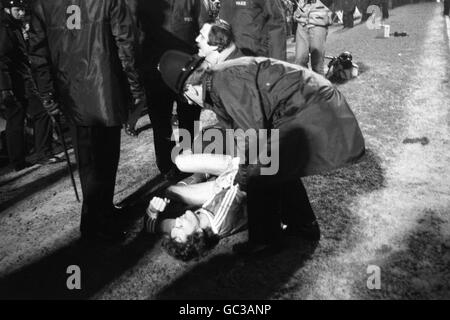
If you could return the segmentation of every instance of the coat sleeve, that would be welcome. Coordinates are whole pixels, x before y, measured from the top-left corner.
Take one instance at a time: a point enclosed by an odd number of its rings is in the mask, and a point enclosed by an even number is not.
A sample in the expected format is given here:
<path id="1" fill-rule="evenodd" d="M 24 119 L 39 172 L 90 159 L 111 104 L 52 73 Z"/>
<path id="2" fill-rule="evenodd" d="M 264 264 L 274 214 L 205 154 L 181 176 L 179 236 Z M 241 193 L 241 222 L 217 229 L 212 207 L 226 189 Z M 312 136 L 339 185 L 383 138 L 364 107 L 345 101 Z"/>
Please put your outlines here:
<path id="1" fill-rule="evenodd" d="M 7 56 L 8 48 L 10 45 L 10 40 L 7 33 L 5 26 L 0 26 L 0 91 L 7 90 L 12 90 L 12 85 L 8 63 L 9 59 Z"/>
<path id="2" fill-rule="evenodd" d="M 137 28 L 134 22 L 129 9 L 124 0 L 114 0 L 110 9 L 111 31 L 115 39 L 118 50 L 118 55 L 121 61 L 123 70 L 125 72 L 130 89 L 130 91 L 134 99 L 138 98 L 143 99 L 145 96 L 143 88 L 141 84 L 136 61 L 136 51 L 138 43 L 137 34 Z"/>
<path id="3" fill-rule="evenodd" d="M 283 6 L 280 2 L 280 0 L 265 0 L 265 8 L 267 19 L 267 27 L 269 47 L 269 56 L 272 58 L 287 61 L 287 44 L 286 25 L 286 21 Z"/>
<path id="4" fill-rule="evenodd" d="M 31 16 L 30 27 L 29 54 L 34 78 L 36 79 L 36 85 L 41 96 L 52 94 L 55 92 L 54 84 L 51 67 L 51 55 L 48 42 L 43 11 L 40 1 L 35 1 Z"/>

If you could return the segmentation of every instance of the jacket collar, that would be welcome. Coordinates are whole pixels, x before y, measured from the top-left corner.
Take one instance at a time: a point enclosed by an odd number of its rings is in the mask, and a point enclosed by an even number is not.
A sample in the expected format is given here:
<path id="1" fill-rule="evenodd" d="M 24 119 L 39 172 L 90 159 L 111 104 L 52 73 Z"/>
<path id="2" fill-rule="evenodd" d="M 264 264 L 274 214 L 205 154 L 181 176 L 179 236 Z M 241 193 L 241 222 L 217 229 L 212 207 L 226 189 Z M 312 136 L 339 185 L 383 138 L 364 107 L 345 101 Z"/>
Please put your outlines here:
<path id="1" fill-rule="evenodd" d="M 232 59 L 239 56 L 240 51 L 239 51 L 234 43 L 232 43 L 229 47 L 225 48 L 222 52 L 219 53 L 216 51 L 212 54 L 206 57 L 205 60 L 211 67 L 224 62 L 230 59 Z"/>
<path id="2" fill-rule="evenodd" d="M 12 16 L 3 11 L 2 11 L 0 16 L 1 24 L 5 26 L 6 27 L 10 27 L 18 29 L 21 29 L 22 25 L 22 22 L 13 18 Z"/>

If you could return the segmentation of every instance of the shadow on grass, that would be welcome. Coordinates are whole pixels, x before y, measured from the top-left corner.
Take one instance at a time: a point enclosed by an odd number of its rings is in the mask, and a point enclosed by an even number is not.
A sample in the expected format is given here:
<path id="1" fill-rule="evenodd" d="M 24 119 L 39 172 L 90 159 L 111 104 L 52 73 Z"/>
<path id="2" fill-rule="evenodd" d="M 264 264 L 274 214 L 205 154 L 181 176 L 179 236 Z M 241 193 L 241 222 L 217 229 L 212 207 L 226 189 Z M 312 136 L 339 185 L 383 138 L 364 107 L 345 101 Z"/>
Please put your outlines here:
<path id="1" fill-rule="evenodd" d="M 300 268 L 310 259 L 316 248 L 316 244 L 304 242 L 291 245 L 280 253 L 264 257 L 241 257 L 231 254 L 223 254 L 215 256 L 205 262 L 201 262 L 193 269 L 159 293 L 156 299 L 180 299 L 211 300 L 230 299 L 234 300 L 251 299 L 268 299 L 284 283 L 288 281 L 296 270 Z"/>
<path id="2" fill-rule="evenodd" d="M 335 171 L 326 175 L 310 177 L 304 180 L 312 203 L 321 225 L 323 237 L 318 247 L 310 243 L 292 239 L 282 252 L 271 256 L 255 258 L 242 258 L 232 254 L 221 254 L 213 257 L 196 265 L 174 282 L 160 291 L 156 298 L 161 299 L 267 299 L 275 297 L 282 297 L 299 298 L 297 294 L 305 286 L 311 286 L 307 276 L 302 276 L 301 270 L 307 261 L 315 258 L 316 254 L 325 255 L 331 254 L 340 247 L 347 246 L 355 236 L 359 220 L 353 214 L 349 207 L 352 201 L 356 196 L 377 190 L 383 186 L 384 179 L 379 157 L 369 150 L 360 162 L 352 166 Z M 284 286 L 293 279 L 295 288 Z M 221 241 L 226 243 L 229 238 Z"/>
<path id="3" fill-rule="evenodd" d="M 437 216 L 433 211 L 429 210 L 417 222 L 417 227 L 407 235 L 404 250 L 394 252 L 390 246 L 385 245 L 378 249 L 378 254 L 381 259 L 373 260 L 371 264 L 379 266 L 381 270 L 381 290 L 369 290 L 363 287 L 358 288 L 362 293 L 362 297 L 368 299 L 450 299 L 450 237 L 442 235 L 441 231 L 444 221 Z M 359 282 L 365 284 L 365 281 Z"/>
<path id="4" fill-rule="evenodd" d="M 53 252 L 26 266 L 0 278 L 0 300 L 7 299 L 82 299 L 92 298 L 106 286 L 115 280 L 132 267 L 143 257 L 145 253 L 151 251 L 158 240 L 154 237 L 150 237 L 139 232 L 137 237 L 124 243 L 112 244 L 84 244 L 79 241 L 69 243 L 62 248 Z M 145 211 L 145 202 L 140 201 L 159 191 L 164 182 L 162 178 L 157 178 L 150 181 L 120 204 L 125 208 L 123 224 L 135 233 L 140 231 L 141 226 L 137 221 Z M 81 270 L 82 290 L 68 290 L 66 284 L 67 279 L 71 275 L 66 273 L 67 268 L 72 265 L 79 266 Z"/>
<path id="5" fill-rule="evenodd" d="M 37 165 L 26 169 L 14 174 L 12 174 L 11 175 L 12 169 L 10 170 L 9 175 L 5 173 L 5 174 L 0 173 L 0 187 L 2 187 L 10 183 L 17 181 L 31 173 L 38 170 L 41 167 Z"/>
<path id="6" fill-rule="evenodd" d="M 28 184 L 20 186 L 20 188 L 12 189 L 11 188 L 3 192 L 0 202 L 0 213 L 11 206 L 15 204 L 48 186 L 56 182 L 61 179 L 68 174 L 66 166 L 60 166 L 57 170 L 50 172 L 46 175 L 42 176 Z M 6 188 L 6 183 L 1 185 L 1 187 Z M 15 181 L 16 179 L 13 179 L 11 182 Z M 30 173 L 28 171 L 25 175 Z M 21 176 L 18 179 L 19 179 L 23 176 Z"/>
<path id="7" fill-rule="evenodd" d="M 98 245 L 89 247 L 78 242 L 71 243 L 36 262 L 26 266 L 0 279 L 0 300 L 27 299 L 84 299 L 91 298 L 109 284 L 118 278 L 126 271 L 134 266 L 144 254 L 152 249 L 156 241 L 140 234 L 126 245 Z M 72 265 L 79 266 L 81 271 L 81 290 L 68 290 L 66 282 L 70 274 L 66 274 L 67 268 Z"/>

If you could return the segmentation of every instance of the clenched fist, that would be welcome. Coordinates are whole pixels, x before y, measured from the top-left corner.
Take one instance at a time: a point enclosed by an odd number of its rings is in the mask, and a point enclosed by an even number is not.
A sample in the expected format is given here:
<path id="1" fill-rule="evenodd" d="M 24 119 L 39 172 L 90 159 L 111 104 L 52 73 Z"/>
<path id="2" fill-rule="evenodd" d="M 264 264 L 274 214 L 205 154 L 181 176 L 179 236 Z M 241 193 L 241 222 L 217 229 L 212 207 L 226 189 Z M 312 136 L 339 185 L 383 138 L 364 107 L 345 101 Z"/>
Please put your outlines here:
<path id="1" fill-rule="evenodd" d="M 150 203 L 147 209 L 147 215 L 152 219 L 158 218 L 157 217 L 159 213 L 164 211 L 166 207 L 170 202 L 170 200 L 166 198 L 163 199 L 158 197 L 154 197 L 150 202 Z"/>

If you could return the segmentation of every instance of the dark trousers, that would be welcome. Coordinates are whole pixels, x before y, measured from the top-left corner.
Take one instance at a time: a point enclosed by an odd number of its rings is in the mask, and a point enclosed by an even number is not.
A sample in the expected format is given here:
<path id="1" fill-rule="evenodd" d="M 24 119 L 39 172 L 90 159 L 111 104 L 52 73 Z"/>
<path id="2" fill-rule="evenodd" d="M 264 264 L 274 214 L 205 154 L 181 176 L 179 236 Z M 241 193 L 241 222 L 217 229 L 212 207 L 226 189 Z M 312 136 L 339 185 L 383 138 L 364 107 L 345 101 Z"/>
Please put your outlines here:
<path id="1" fill-rule="evenodd" d="M 11 164 L 17 165 L 25 161 L 25 157 L 27 153 L 24 136 L 24 124 L 26 113 L 31 117 L 34 127 L 34 145 L 37 158 L 44 158 L 52 154 L 52 150 L 51 146 L 53 125 L 52 125 L 50 117 L 46 112 L 41 102 L 37 96 L 33 96 L 28 99 L 24 98 L 18 99 L 11 99 L 4 102 L 6 109 L 5 114 L 7 123 L 6 126 L 6 136 L 8 153 Z"/>
<path id="2" fill-rule="evenodd" d="M 78 126 L 71 129 L 74 140 L 83 197 L 80 229 L 82 233 L 90 233 L 107 228 L 111 217 L 116 176 L 120 154 L 120 141 L 121 127 L 84 127 Z"/>
<path id="3" fill-rule="evenodd" d="M 6 137 L 7 147 L 10 163 L 14 166 L 18 165 L 25 161 L 26 151 L 24 136 L 25 105 L 26 101 L 24 100 L 19 101 L 16 99 L 9 99 L 3 102 L 6 108 L 5 112 L 6 122 Z"/>
<path id="4" fill-rule="evenodd" d="M 354 15 L 356 7 L 355 5 L 352 10 L 343 12 L 343 26 L 346 28 L 353 28 L 354 26 Z"/>
<path id="5" fill-rule="evenodd" d="M 445 15 L 449 15 L 450 7 L 450 0 L 444 0 L 444 9 L 443 14 Z"/>
<path id="6" fill-rule="evenodd" d="M 172 117 L 173 103 L 177 100 L 177 111 L 179 124 L 179 128 L 187 129 L 191 133 L 192 141 L 194 138 L 194 121 L 199 121 L 201 109 L 197 106 L 189 105 L 185 102 L 181 101 L 177 97 L 168 87 L 162 84 L 162 80 L 147 84 L 148 97 L 151 97 L 151 102 L 149 105 L 149 116 L 152 124 L 154 135 L 154 142 L 156 157 L 156 163 L 159 170 L 164 174 L 174 167 L 171 157 L 171 153 L 175 145 L 175 141 L 172 141 Z"/>
<path id="7" fill-rule="evenodd" d="M 53 125 L 50 117 L 45 110 L 38 96 L 31 96 L 28 101 L 27 113 L 31 118 L 33 123 L 34 131 L 34 143 L 36 155 L 37 159 L 42 159 L 48 157 L 52 155 L 52 141 Z"/>
<path id="8" fill-rule="evenodd" d="M 316 219 L 307 194 L 303 184 L 299 179 L 276 183 L 272 182 L 266 183 L 263 176 L 248 182 L 247 197 L 249 240 L 254 242 L 265 243 L 278 240 L 281 234 L 281 223 L 287 224 L 289 228 L 295 229 L 296 227 L 311 223 Z"/>

